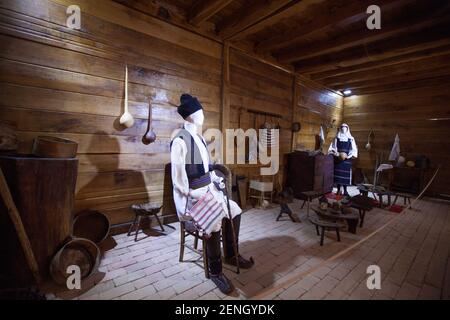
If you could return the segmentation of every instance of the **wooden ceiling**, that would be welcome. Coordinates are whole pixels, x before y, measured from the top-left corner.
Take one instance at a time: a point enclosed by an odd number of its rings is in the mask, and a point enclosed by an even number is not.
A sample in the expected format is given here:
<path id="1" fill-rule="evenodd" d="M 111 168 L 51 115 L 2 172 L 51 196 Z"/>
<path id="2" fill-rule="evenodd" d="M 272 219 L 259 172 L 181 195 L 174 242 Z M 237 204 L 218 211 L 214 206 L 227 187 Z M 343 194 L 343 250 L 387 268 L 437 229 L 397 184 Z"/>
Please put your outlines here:
<path id="1" fill-rule="evenodd" d="M 220 42 L 228 41 L 231 45 L 263 59 L 277 64 L 335 90 L 351 89 L 356 94 L 377 92 L 445 82 L 450 82 L 450 0 L 380 0 L 376 1 L 356 0 L 174 0 L 114 0 L 127 6 L 210 38 Z M 381 30 L 370 30 L 366 27 L 367 7 L 375 3 L 381 7 Z"/>

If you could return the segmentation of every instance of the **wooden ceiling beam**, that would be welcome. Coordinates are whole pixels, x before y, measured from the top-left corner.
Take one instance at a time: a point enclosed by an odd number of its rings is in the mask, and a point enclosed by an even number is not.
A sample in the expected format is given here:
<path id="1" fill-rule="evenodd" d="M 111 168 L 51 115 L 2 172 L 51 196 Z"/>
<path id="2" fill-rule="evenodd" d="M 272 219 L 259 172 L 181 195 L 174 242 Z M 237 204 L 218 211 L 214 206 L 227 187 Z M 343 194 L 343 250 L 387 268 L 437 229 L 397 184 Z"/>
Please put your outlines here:
<path id="1" fill-rule="evenodd" d="M 417 73 L 426 72 L 430 70 L 435 70 L 439 68 L 450 66 L 450 55 L 449 53 L 438 56 L 429 57 L 415 61 L 410 61 L 388 66 L 381 67 L 371 70 L 359 71 L 324 79 L 320 82 L 327 86 L 334 87 L 340 87 L 340 88 L 351 85 L 352 83 L 356 83 L 378 79 L 388 79 L 395 76 L 407 76 L 413 73 Z"/>
<path id="2" fill-rule="evenodd" d="M 387 74 L 383 77 L 367 80 L 353 81 L 343 84 L 331 86 L 334 90 L 341 91 L 346 89 L 350 89 L 353 91 L 357 89 L 361 89 L 369 87 L 384 86 L 390 84 L 395 84 L 405 82 L 410 82 L 446 76 L 450 76 L 450 65 L 447 64 L 447 66 L 443 66 L 432 69 L 421 71 L 415 71 L 411 70 L 400 75 L 391 75 Z"/>
<path id="3" fill-rule="evenodd" d="M 188 21 L 193 25 L 197 26 L 202 22 L 207 20 L 225 7 L 234 0 L 197 0 L 187 14 Z"/>
<path id="4" fill-rule="evenodd" d="M 258 21 L 252 25 L 228 38 L 230 40 L 236 41 L 244 38 L 249 35 L 256 33 L 285 19 L 287 19 L 297 14 L 306 10 L 311 6 L 317 5 L 331 0 L 303 0 L 299 1 L 295 0 L 289 3 L 289 4 L 273 14 L 269 16 L 264 19 Z"/>
<path id="5" fill-rule="evenodd" d="M 265 40 L 259 43 L 255 47 L 255 51 L 259 53 L 265 53 L 281 49 L 282 48 L 291 46 L 306 37 L 310 34 L 337 24 L 344 25 L 353 23 L 367 17 L 366 9 L 371 3 L 365 0 L 357 1 L 352 1 L 332 0 L 324 2 L 322 5 L 310 6 L 305 13 L 306 18 L 301 22 L 299 26 L 287 31 L 284 33 Z M 384 0 L 379 2 L 382 10 L 387 10 L 411 2 L 411 0 Z"/>
<path id="6" fill-rule="evenodd" d="M 259 21 L 263 20 L 279 10 L 281 10 L 286 6 L 295 2 L 291 0 L 271 0 L 267 1 L 261 1 L 259 4 L 255 5 L 255 3 L 251 2 L 247 5 L 239 12 L 228 19 L 220 23 L 217 27 L 217 32 L 223 39 L 227 39 L 232 37 L 249 26 L 253 25 Z"/>
<path id="7" fill-rule="evenodd" d="M 275 58 L 282 63 L 291 63 L 297 60 L 310 58 L 347 49 L 355 46 L 362 45 L 388 38 L 421 30 L 445 21 L 450 21 L 450 6 L 446 6 L 445 12 L 441 12 L 437 15 L 433 14 L 424 20 L 423 17 L 415 16 L 402 20 L 395 19 L 383 25 L 382 29 L 378 30 L 368 30 L 364 23 L 358 31 L 348 34 L 343 34 L 334 39 L 328 39 L 324 41 L 282 51 L 280 54 L 274 54 Z"/>
<path id="8" fill-rule="evenodd" d="M 326 70 L 329 70 L 333 68 L 337 69 L 372 61 L 379 61 L 401 55 L 443 46 L 450 45 L 450 25 L 445 23 L 410 34 L 406 36 L 400 36 L 363 45 L 357 47 L 353 47 L 338 53 L 334 53 L 308 59 L 300 60 L 294 64 L 296 71 L 300 73 L 313 73 Z"/>
<path id="9" fill-rule="evenodd" d="M 129 8 L 179 27 L 218 42 L 222 41 L 215 33 L 214 23 L 204 23 L 200 26 L 194 26 L 188 23 L 186 17 L 186 13 L 180 8 L 170 5 L 159 0 L 148 1 L 142 0 L 112 0 Z"/>
<path id="10" fill-rule="evenodd" d="M 450 45 L 446 46 L 436 47 L 411 53 L 393 57 L 379 61 L 369 62 L 364 63 L 341 68 L 337 69 L 331 66 L 328 70 L 310 74 L 309 76 L 312 80 L 316 81 L 320 81 L 328 78 L 332 78 L 338 76 L 350 74 L 354 72 L 367 71 L 376 69 L 381 67 L 394 65 L 406 62 L 410 62 L 420 60 L 425 58 L 429 58 L 439 56 L 445 54 L 450 53 Z"/>
<path id="11" fill-rule="evenodd" d="M 440 77 L 436 77 L 411 81 L 404 81 L 395 83 L 391 83 L 383 85 L 378 85 L 370 87 L 361 88 L 353 90 L 353 94 L 357 95 L 361 95 L 379 93 L 385 92 L 402 90 L 415 88 L 422 87 L 432 87 L 446 84 L 450 84 L 450 75 L 445 75 Z"/>

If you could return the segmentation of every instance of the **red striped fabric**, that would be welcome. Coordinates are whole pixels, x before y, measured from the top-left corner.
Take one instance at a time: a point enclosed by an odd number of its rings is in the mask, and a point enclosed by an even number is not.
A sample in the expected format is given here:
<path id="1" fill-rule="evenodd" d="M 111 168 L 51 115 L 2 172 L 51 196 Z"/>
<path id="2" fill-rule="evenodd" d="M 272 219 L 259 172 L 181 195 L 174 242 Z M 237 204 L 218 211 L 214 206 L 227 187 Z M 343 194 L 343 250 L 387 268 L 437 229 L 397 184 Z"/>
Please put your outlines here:
<path id="1" fill-rule="evenodd" d="M 201 231 L 207 235 L 211 235 L 212 231 L 222 217 L 223 210 L 222 206 L 214 197 L 209 190 L 205 195 L 196 202 L 186 213 L 191 216 L 197 228 Z"/>

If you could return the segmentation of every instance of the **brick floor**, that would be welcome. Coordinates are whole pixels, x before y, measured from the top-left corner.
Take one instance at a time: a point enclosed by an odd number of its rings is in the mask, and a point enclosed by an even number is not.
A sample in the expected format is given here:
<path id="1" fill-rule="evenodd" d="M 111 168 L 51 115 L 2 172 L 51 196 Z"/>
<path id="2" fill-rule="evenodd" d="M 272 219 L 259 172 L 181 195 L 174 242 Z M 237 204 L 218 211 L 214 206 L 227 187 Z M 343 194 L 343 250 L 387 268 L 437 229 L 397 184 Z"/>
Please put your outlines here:
<path id="1" fill-rule="evenodd" d="M 280 222 L 275 221 L 279 209 L 275 207 L 266 210 L 252 209 L 242 214 L 240 245 L 242 254 L 254 257 L 256 264 L 251 270 L 244 270 L 238 275 L 234 273 L 232 268 L 225 266 L 225 273 L 233 282 L 237 290 L 231 297 L 224 296 L 210 280 L 205 279 L 200 257 L 186 249 L 185 260 L 198 261 L 180 263 L 178 259 L 179 249 L 179 233 L 178 224 L 172 224 L 164 236 L 144 238 L 137 242 L 123 234 L 114 237 L 117 247 L 105 253 L 99 269 L 106 274 L 102 281 L 76 299 L 248 299 L 255 295 L 267 299 L 450 299 L 450 204 L 434 200 L 421 200 L 415 205 L 415 209 L 402 216 L 378 208 L 367 214 L 364 228 L 358 228 L 357 235 L 341 232 L 342 242 L 337 242 L 332 232 L 326 235 L 324 246 L 320 246 L 315 229 L 307 219 L 305 210 L 300 210 L 301 202 L 296 200 L 291 206 L 303 222 L 295 224 L 286 218 Z M 368 290 L 367 285 L 367 267 L 373 263 L 381 267 L 381 290 Z M 367 241 L 334 260 L 327 260 L 371 233 L 392 219 L 392 223 Z"/>

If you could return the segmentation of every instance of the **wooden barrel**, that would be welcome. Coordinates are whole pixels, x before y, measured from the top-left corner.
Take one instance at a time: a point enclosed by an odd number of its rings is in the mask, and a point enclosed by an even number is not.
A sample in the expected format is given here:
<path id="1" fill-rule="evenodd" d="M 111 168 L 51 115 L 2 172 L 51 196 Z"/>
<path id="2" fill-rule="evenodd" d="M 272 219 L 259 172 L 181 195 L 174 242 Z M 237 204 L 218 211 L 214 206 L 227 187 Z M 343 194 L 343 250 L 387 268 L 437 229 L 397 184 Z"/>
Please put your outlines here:
<path id="1" fill-rule="evenodd" d="M 0 156 L 0 164 L 30 241 L 33 252 L 36 258 L 41 276 L 44 280 L 49 279 L 49 267 L 51 259 L 61 246 L 72 234 L 74 195 L 77 175 L 78 159 L 71 159 L 56 158 L 52 159 L 21 155 L 14 156 Z M 0 200 L 0 262 L 0 274 L 6 274 L 19 285 L 29 285 L 33 282 L 16 233 L 2 200 Z"/>
<path id="2" fill-rule="evenodd" d="M 34 139 L 33 150 L 32 152 L 34 156 L 49 158 L 72 158 L 76 157 L 78 146 L 76 142 L 69 140 L 56 137 L 48 136 L 39 136 Z"/>
<path id="3" fill-rule="evenodd" d="M 100 250 L 95 243 L 87 239 L 77 238 L 73 238 L 68 242 L 56 253 L 51 262 L 50 267 L 50 274 L 53 280 L 58 284 L 65 285 L 67 278 L 72 274 L 67 272 L 69 266 L 78 266 L 80 270 L 81 279 L 85 279 L 92 275 L 98 268 L 100 261 Z"/>
<path id="4" fill-rule="evenodd" d="M 110 229 L 110 222 L 107 216 L 100 212 L 95 210 L 85 210 L 76 215 L 73 224 L 73 236 L 75 237 L 88 239 L 92 241 L 97 244 L 105 240 L 109 233 Z"/>

